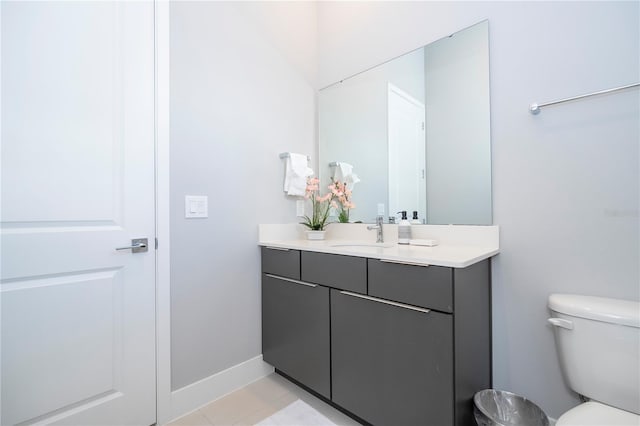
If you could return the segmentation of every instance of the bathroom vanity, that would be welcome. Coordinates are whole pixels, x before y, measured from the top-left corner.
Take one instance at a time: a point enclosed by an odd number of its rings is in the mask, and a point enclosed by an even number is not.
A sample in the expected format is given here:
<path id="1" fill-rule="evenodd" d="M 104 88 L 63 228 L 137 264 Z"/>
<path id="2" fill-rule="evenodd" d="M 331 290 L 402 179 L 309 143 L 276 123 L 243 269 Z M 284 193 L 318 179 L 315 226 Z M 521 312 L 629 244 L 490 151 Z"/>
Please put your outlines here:
<path id="1" fill-rule="evenodd" d="M 281 373 L 366 422 L 376 425 L 473 425 L 473 393 L 491 386 L 491 346 L 490 257 L 497 253 L 497 247 L 444 246 L 426 247 L 348 243 L 334 240 L 316 243 L 299 240 L 269 240 L 261 238 L 262 274 L 262 314 L 263 358 Z"/>
<path id="2" fill-rule="evenodd" d="M 385 244 L 375 244 L 376 236 L 362 224 L 332 224 L 327 229 L 327 241 L 308 242 L 297 225 L 261 225 L 259 238 L 262 258 L 262 315 L 263 359 L 279 372 L 365 422 L 382 426 L 445 425 L 474 425 L 472 399 L 475 392 L 491 387 L 491 308 L 490 257 L 498 253 L 498 230 L 497 226 L 412 225 L 412 238 L 440 241 L 436 247 L 397 245 L 398 225 L 383 225 Z M 319 163 L 321 187 L 326 187 L 345 163 L 361 177 L 356 189 L 359 208 L 351 212 L 351 220 L 371 220 L 386 205 L 391 213 L 401 210 L 414 211 L 429 224 L 492 224 L 488 21 L 484 21 L 318 91 Z M 450 126 L 463 120 L 468 126 Z M 462 159 L 460 152 L 475 153 Z M 362 156 L 370 151 L 377 155 Z"/>

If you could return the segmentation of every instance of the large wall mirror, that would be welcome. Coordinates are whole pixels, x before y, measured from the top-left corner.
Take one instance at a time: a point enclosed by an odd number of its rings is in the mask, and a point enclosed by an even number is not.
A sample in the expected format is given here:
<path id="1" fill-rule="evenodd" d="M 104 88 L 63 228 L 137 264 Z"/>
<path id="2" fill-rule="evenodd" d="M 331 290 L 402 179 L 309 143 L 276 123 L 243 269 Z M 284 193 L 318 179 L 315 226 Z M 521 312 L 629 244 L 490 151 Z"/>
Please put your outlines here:
<path id="1" fill-rule="evenodd" d="M 420 222 L 430 224 L 464 224 L 487 225 L 492 224 L 488 21 L 484 21 L 440 40 L 325 88 L 319 91 L 319 165 L 321 180 L 327 184 L 336 172 L 349 172 L 339 164 L 351 165 L 360 180 L 353 188 L 353 200 L 357 207 L 350 212 L 350 221 L 373 222 L 382 208 L 386 217 L 393 216 L 400 210 L 417 211 Z"/>

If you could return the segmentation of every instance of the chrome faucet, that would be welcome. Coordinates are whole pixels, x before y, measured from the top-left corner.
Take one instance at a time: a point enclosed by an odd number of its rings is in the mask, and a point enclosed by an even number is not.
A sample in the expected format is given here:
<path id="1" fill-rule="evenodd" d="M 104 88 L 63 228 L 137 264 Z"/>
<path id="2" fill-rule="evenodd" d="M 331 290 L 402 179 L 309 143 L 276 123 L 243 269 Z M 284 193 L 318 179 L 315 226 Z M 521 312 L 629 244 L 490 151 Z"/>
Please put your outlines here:
<path id="1" fill-rule="evenodd" d="M 382 215 L 378 215 L 376 218 L 376 225 L 371 225 L 367 226 L 367 230 L 377 230 L 377 236 L 376 243 L 383 243 L 383 221 L 384 217 Z"/>

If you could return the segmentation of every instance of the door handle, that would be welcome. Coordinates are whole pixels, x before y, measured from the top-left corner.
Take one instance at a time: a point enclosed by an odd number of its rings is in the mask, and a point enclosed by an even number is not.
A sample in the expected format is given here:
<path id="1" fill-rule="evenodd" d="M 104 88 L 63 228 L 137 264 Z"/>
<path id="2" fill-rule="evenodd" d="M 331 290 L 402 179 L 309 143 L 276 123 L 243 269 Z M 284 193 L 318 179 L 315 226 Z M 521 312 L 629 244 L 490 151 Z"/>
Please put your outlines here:
<path id="1" fill-rule="evenodd" d="M 148 238 L 139 238 L 137 239 L 132 239 L 130 246 L 123 247 L 119 247 L 115 248 L 116 251 L 125 250 L 129 250 L 133 253 L 148 252 Z"/>

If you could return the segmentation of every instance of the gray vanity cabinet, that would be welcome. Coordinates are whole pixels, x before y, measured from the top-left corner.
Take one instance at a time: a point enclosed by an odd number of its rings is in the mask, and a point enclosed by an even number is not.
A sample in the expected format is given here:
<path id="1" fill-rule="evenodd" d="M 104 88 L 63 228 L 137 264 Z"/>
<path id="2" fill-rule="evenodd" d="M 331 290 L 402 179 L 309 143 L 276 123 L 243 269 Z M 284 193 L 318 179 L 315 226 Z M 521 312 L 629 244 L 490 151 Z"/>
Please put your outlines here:
<path id="1" fill-rule="evenodd" d="M 265 248 L 263 252 L 263 260 L 267 257 L 266 269 L 263 261 L 262 294 L 262 347 L 264 360 L 289 376 L 299 381 L 326 398 L 330 398 L 330 347 L 329 324 L 329 288 L 265 272 L 272 271 L 268 262 L 277 256 L 290 261 L 291 257 L 300 256 L 298 251 L 277 253 Z M 282 265 L 277 266 L 278 272 L 295 276 L 295 269 L 299 270 L 299 263 L 292 262 L 285 270 L 280 269 Z"/>
<path id="2" fill-rule="evenodd" d="M 415 426 L 419 425 L 462 426 L 474 424 L 472 399 L 475 392 L 491 387 L 491 336 L 490 269 L 489 259 L 464 268 L 404 264 L 369 258 L 293 250 L 285 251 L 263 247 L 262 251 L 263 279 L 263 359 L 285 374 L 363 420 L 377 426 Z"/>
<path id="3" fill-rule="evenodd" d="M 453 425 L 453 323 L 451 315 L 390 302 L 385 300 L 337 290 L 331 290 L 331 314 L 333 401 L 373 425 L 432 425 L 436 426 Z"/>

